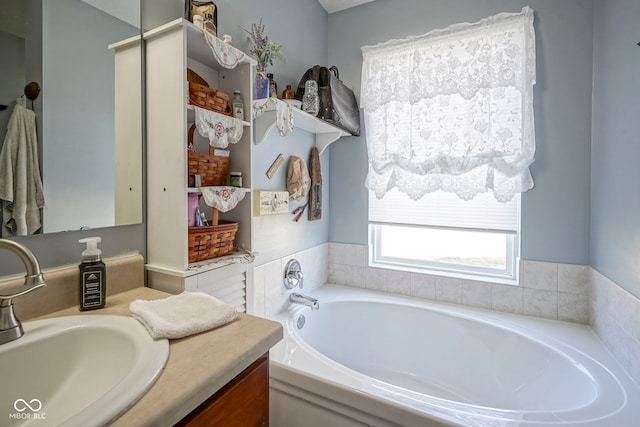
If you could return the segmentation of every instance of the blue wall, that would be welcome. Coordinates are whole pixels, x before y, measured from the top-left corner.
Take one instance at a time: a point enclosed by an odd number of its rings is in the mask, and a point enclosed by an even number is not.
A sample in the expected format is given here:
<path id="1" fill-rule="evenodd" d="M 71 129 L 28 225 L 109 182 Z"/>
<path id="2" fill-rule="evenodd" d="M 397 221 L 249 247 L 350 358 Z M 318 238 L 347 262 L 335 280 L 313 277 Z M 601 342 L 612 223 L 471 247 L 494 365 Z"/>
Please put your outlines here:
<path id="1" fill-rule="evenodd" d="M 640 168 L 637 163 L 640 158 L 640 47 L 636 45 L 640 40 L 640 3 L 636 0 L 609 0 L 595 2 L 594 72 L 591 196 L 591 266 L 640 298 Z"/>
<path id="2" fill-rule="evenodd" d="M 589 231 L 591 115 L 593 4 L 591 0 L 548 1 L 544 0 L 379 0 L 329 16 L 329 63 L 339 67 L 342 80 L 359 93 L 362 54 L 360 48 L 395 38 L 418 35 L 459 22 L 473 22 L 501 12 L 518 12 L 528 4 L 535 12 L 537 63 L 537 83 L 534 89 L 537 151 L 535 163 L 530 167 L 536 186 L 522 197 L 522 258 L 529 260 L 589 264 Z M 331 147 L 331 216 L 330 241 L 363 244 L 367 242 L 367 196 L 363 184 L 366 173 L 366 149 L 364 137 L 343 139 Z"/>

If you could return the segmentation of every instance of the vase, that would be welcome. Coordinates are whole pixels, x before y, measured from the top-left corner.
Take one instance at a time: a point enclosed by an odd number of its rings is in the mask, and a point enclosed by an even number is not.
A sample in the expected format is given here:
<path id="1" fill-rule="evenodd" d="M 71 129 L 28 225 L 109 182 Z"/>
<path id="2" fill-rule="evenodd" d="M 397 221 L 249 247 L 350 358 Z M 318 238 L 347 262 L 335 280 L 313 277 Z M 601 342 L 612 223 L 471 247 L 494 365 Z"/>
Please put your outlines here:
<path id="1" fill-rule="evenodd" d="M 312 115 L 316 116 L 319 112 L 318 86 L 316 80 L 307 80 L 305 83 L 305 92 L 303 96 L 302 103 L 302 110 Z"/>
<path id="2" fill-rule="evenodd" d="M 269 97 L 269 88 L 270 82 L 268 78 L 264 72 L 257 72 L 255 78 L 254 95 L 254 99 L 264 99 Z"/>

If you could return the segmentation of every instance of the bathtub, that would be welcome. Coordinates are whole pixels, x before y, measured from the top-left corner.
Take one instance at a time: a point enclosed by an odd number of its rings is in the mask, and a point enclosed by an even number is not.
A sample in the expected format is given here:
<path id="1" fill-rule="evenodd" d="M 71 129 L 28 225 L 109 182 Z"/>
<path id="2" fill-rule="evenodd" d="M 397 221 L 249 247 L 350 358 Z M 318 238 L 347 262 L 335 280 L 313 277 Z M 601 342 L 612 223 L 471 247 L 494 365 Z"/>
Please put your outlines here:
<path id="1" fill-rule="evenodd" d="M 275 427 L 333 427 L 371 425 L 378 426 L 553 426 L 558 425 L 623 427 L 640 425 L 640 390 L 614 360 L 591 330 L 585 326 L 429 302 L 357 289 L 326 285 L 309 295 L 320 299 L 320 309 L 315 311 L 302 306 L 293 306 L 274 317 L 284 325 L 285 338 L 271 350 L 270 377 L 271 425 Z"/>

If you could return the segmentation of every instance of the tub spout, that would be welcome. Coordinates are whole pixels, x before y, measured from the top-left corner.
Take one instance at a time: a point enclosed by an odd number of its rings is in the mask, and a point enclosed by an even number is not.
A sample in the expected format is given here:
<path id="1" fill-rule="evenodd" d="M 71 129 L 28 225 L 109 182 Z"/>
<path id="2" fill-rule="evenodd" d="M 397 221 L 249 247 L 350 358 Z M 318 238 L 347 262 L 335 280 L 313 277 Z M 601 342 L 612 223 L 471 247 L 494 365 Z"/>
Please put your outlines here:
<path id="1" fill-rule="evenodd" d="M 319 309 L 319 302 L 317 299 L 310 297 L 297 293 L 291 293 L 289 298 L 290 302 L 304 305 L 309 307 L 313 310 Z"/>

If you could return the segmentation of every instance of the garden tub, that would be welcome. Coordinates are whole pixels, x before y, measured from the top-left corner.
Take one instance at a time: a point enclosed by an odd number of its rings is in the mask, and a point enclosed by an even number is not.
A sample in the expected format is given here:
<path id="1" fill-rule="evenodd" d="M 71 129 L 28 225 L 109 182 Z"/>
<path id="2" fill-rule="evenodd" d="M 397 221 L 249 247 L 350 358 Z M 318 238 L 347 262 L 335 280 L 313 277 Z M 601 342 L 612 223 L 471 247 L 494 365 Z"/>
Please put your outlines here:
<path id="1" fill-rule="evenodd" d="M 271 350 L 271 420 L 273 426 L 356 426 L 361 425 L 394 426 L 464 425 L 475 426 L 636 426 L 640 419 L 640 391 L 615 361 L 589 327 L 580 325 L 431 302 L 352 288 L 327 285 L 310 294 L 321 302 L 319 311 L 295 304 L 275 318 L 284 325 L 285 338 Z"/>

